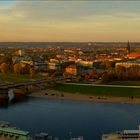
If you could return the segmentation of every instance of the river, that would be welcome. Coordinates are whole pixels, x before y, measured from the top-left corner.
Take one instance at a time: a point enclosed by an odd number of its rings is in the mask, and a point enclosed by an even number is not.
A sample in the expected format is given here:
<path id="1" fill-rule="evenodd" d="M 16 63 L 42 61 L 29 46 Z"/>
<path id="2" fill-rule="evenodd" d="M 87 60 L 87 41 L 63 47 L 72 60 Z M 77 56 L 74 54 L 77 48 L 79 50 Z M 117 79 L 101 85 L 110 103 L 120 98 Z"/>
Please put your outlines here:
<path id="1" fill-rule="evenodd" d="M 136 129 L 140 123 L 140 105 L 133 104 L 126 104 L 104 103 L 98 103 L 82 101 L 63 100 L 49 99 L 48 100 L 37 98 L 30 98 L 26 101 L 18 103 L 10 104 L 6 107 L 0 108 L 0 120 L 9 122 L 13 124 L 22 129 L 30 131 L 32 133 L 37 133 L 41 131 L 45 131 L 54 136 L 65 139 L 71 136 L 84 136 L 84 140 L 100 140 L 103 133 L 109 132 L 126 129 Z"/>

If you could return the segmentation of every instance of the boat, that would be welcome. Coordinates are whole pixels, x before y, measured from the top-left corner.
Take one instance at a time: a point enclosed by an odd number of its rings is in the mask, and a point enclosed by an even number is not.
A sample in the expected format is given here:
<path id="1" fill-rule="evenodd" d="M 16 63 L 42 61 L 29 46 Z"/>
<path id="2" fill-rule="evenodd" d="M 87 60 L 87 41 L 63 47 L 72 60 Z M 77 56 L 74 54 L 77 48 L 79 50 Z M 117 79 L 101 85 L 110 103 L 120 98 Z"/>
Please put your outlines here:
<path id="1" fill-rule="evenodd" d="M 49 137 L 50 136 L 46 133 L 44 132 L 42 132 L 38 134 L 32 135 L 27 131 L 22 130 L 14 126 L 7 122 L 0 122 L 0 140 L 50 140 Z"/>
<path id="2" fill-rule="evenodd" d="M 51 136 L 47 135 L 49 134 L 45 132 L 39 132 L 41 133 L 32 135 L 27 131 L 22 130 L 14 126 L 7 122 L 0 122 L 0 140 L 57 140 Z"/>
<path id="3" fill-rule="evenodd" d="M 41 132 L 37 134 L 32 135 L 27 131 L 22 130 L 14 126 L 7 122 L 0 122 L 0 140 L 59 140 L 59 138 L 58 137 L 54 137 L 47 134 L 49 133 L 43 132 Z M 81 136 L 77 138 L 72 138 L 69 140 L 83 140 L 83 137 Z"/>
<path id="4" fill-rule="evenodd" d="M 120 132 L 116 131 L 118 132 L 114 132 L 107 134 L 103 134 L 102 136 L 102 140 L 140 140 L 140 125 L 138 130 L 124 130 Z"/>
<path id="5" fill-rule="evenodd" d="M 32 139 L 28 131 L 25 131 L 21 130 L 18 128 L 14 126 L 13 126 L 10 124 L 6 122 L 1 122 L 0 125 L 0 140 L 32 140 Z"/>

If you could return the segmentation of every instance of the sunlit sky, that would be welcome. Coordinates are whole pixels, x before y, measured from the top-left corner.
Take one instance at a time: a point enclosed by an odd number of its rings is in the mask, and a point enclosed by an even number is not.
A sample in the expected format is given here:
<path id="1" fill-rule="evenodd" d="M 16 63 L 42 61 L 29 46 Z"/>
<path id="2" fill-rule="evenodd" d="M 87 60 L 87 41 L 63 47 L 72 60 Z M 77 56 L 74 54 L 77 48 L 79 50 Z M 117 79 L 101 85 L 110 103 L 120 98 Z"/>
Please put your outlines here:
<path id="1" fill-rule="evenodd" d="M 13 1 L 9 1 L 0 1 L 0 41 L 80 41 L 84 42 L 85 41 L 89 42 L 94 41 L 128 41 L 126 40 L 135 41 L 140 41 L 140 1 L 95 1 L 80 1 L 76 0 L 70 1 L 56 1 L 52 0 L 48 1 L 43 0 L 27 1 L 19 0 Z"/>

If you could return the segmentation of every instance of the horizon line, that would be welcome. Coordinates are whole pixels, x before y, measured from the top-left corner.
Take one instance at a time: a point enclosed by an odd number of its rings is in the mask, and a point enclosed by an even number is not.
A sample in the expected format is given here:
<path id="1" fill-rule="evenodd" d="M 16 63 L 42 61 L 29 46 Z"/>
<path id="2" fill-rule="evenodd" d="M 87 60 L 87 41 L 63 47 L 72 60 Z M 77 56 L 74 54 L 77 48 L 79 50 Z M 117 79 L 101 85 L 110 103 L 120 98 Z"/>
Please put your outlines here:
<path id="1" fill-rule="evenodd" d="M 105 43 L 123 43 L 127 42 L 134 43 L 140 43 L 140 41 L 133 41 L 128 40 L 124 41 L 0 41 L 0 43 L 102 43 L 100 42 Z"/>

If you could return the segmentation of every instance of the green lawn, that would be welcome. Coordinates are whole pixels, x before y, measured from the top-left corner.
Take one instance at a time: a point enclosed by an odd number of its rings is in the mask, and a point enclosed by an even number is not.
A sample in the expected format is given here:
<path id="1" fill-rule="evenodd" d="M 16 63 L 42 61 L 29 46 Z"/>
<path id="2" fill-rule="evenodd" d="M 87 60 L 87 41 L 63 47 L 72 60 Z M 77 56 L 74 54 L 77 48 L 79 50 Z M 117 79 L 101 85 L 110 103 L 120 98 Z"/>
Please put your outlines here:
<path id="1" fill-rule="evenodd" d="M 136 97 L 140 97 L 140 90 L 139 88 L 135 88 L 119 87 L 103 87 L 93 86 L 77 85 L 72 85 L 62 84 L 58 84 L 55 88 L 54 86 L 54 90 L 58 90 L 60 91 L 73 93 L 76 94 L 74 93 L 85 94 L 89 95 L 102 96 L 112 96 L 125 97 L 129 97 L 133 96 Z"/>
<path id="2" fill-rule="evenodd" d="M 140 81 L 111 81 L 113 82 L 109 82 L 106 84 L 115 85 L 121 85 L 134 86 L 140 86 Z"/>

